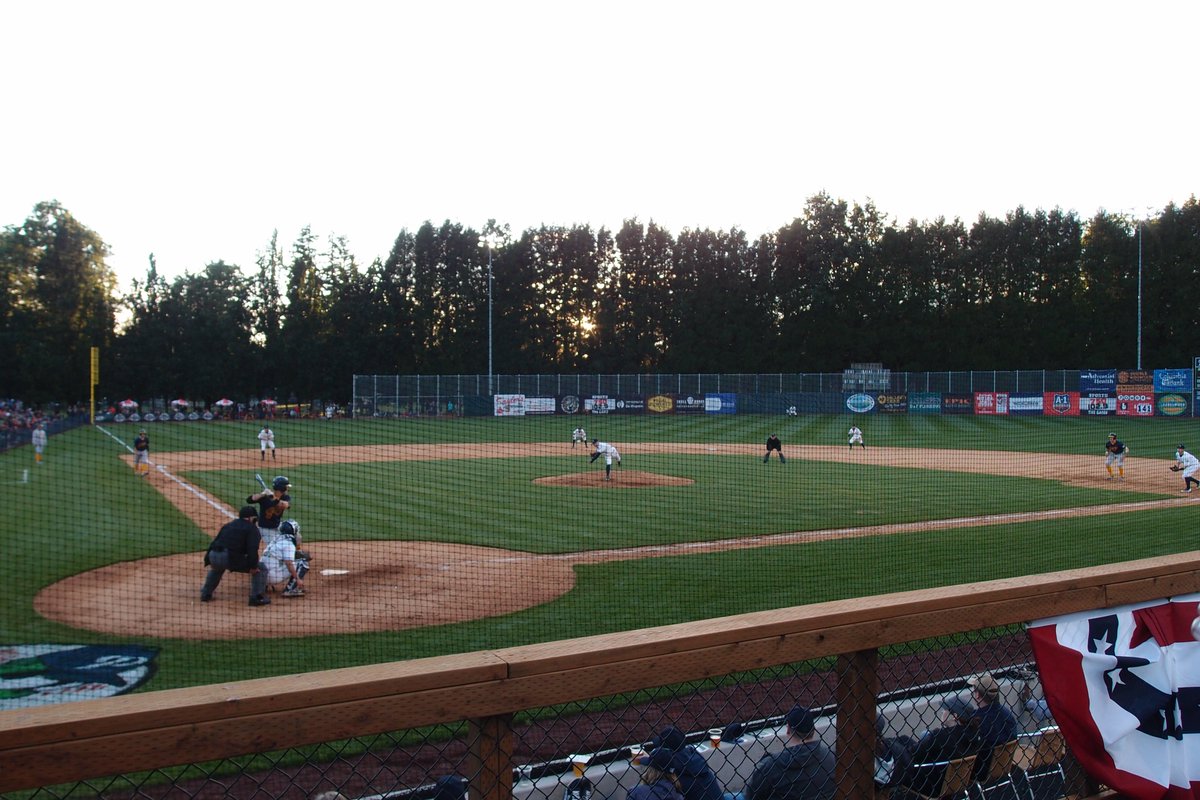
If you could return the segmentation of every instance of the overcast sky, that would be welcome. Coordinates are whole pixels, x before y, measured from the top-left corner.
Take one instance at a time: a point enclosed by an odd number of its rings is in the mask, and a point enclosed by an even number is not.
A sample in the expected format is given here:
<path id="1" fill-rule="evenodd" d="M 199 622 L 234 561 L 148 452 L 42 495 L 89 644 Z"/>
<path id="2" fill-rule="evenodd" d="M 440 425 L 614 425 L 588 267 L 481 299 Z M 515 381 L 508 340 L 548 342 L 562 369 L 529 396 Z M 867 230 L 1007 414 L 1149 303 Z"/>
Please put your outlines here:
<path id="1" fill-rule="evenodd" d="M 1086 219 L 1100 209 L 1147 212 L 1200 192 L 1196 56 L 1200 3 L 1091 1 L 793 2 L 474 2 L 103 2 L 5 3 L 0 69 L 6 78 L 0 144 L 8 156 L 0 185 L 0 225 L 19 224 L 39 201 L 56 199 L 109 243 L 121 283 L 144 276 L 150 252 L 169 277 L 222 258 L 251 274 L 274 229 L 287 249 L 307 223 L 323 245 L 331 235 L 345 235 L 361 264 L 386 255 L 398 231 L 448 219 L 479 230 L 490 217 L 519 231 L 542 224 L 618 227 L 632 216 L 670 229 L 740 227 L 753 238 L 791 222 L 815 192 L 875 206 L 898 221 L 1003 215 L 1017 207 L 1074 210 Z"/>

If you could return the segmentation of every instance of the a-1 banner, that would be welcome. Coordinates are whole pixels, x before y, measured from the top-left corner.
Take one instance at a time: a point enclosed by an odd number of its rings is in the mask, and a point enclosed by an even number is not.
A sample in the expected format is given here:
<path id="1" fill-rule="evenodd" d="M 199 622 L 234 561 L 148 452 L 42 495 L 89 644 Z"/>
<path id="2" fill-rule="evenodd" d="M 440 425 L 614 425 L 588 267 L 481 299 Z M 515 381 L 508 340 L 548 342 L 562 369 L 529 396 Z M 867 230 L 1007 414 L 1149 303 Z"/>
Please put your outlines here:
<path id="1" fill-rule="evenodd" d="M 1191 632 L 1200 596 L 1195 594 L 1134 605 L 1077 613 L 1030 623 L 1028 629 L 1046 699 L 1071 751 L 1093 779 L 1130 798 L 1200 799 L 1200 644 Z"/>

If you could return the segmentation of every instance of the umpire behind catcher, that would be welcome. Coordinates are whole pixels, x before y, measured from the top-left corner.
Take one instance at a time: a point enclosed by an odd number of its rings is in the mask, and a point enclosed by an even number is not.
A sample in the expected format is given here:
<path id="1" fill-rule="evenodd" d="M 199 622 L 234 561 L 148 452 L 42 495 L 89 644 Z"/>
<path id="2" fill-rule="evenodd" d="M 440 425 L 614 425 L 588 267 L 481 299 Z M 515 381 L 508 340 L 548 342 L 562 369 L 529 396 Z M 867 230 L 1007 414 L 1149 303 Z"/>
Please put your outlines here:
<path id="1" fill-rule="evenodd" d="M 256 522 L 258 513 L 254 506 L 247 505 L 241 508 L 238 518 L 224 525 L 210 544 L 204 558 L 204 563 L 209 569 L 201 591 L 201 602 L 212 601 L 216 589 L 226 571 L 250 573 L 251 578 L 249 606 L 269 605 L 270 601 L 265 595 L 266 583 L 266 572 L 258 557 L 261 538 Z"/>

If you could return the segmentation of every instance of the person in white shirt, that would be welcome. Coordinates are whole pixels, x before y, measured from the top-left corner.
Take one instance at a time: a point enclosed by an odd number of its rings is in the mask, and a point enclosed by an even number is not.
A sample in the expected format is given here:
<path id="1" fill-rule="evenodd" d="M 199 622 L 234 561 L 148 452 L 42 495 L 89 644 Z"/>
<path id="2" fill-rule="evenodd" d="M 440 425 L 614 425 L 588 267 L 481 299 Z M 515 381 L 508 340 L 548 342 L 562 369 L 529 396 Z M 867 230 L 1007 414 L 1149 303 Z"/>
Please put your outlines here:
<path id="1" fill-rule="evenodd" d="M 41 464 L 43 457 L 43 453 L 47 443 L 47 436 L 43 423 L 38 423 L 32 432 L 31 439 L 35 454 L 35 463 Z"/>
<path id="2" fill-rule="evenodd" d="M 616 447 L 606 442 L 601 442 L 597 439 L 592 439 L 595 450 L 590 459 L 589 463 L 593 462 L 602 455 L 605 457 L 605 480 L 611 480 L 611 471 L 614 458 L 618 466 L 621 461 L 621 457 Z"/>
<path id="3" fill-rule="evenodd" d="M 587 440 L 586 430 L 582 427 L 577 427 L 573 430 L 572 437 L 572 448 L 576 447 L 576 443 L 583 443 L 586 448 Z"/>
<path id="4" fill-rule="evenodd" d="M 268 426 L 264 425 L 257 437 L 260 442 L 260 460 L 265 461 L 266 450 L 270 449 L 273 461 L 276 457 L 275 448 L 275 434 Z"/>
<path id="5" fill-rule="evenodd" d="M 1180 443 L 1175 458 L 1176 464 L 1171 467 L 1173 471 L 1181 471 L 1184 482 L 1184 489 L 1180 492 L 1191 493 L 1193 483 L 1200 487 L 1200 480 L 1193 476 L 1200 470 L 1200 460 L 1195 456 L 1186 450 L 1184 444 Z"/>
<path id="6" fill-rule="evenodd" d="M 863 435 L 861 430 L 856 426 L 852 426 L 848 432 L 849 439 L 848 444 L 850 449 L 852 449 L 854 444 L 858 444 L 865 450 L 865 445 L 863 441 Z"/>
<path id="7" fill-rule="evenodd" d="M 299 597 L 305 594 L 303 579 L 308 570 L 309 555 L 298 548 L 302 541 L 298 522 L 293 520 L 285 520 L 280 526 L 279 536 L 264 549 L 261 560 L 266 570 L 266 582 L 268 591 L 273 591 L 281 584 L 286 583 L 282 590 L 282 597 Z"/>

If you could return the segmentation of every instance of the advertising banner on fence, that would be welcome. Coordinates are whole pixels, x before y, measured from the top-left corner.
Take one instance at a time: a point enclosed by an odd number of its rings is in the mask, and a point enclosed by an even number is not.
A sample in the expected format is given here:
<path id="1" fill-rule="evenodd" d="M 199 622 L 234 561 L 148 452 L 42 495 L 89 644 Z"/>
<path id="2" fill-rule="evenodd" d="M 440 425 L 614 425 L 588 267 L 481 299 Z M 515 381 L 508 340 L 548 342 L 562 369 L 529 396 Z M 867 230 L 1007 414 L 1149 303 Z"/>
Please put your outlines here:
<path id="1" fill-rule="evenodd" d="M 558 398 L 558 408 L 561 413 L 571 415 L 579 413 L 582 408 L 582 402 L 577 395 L 564 395 Z"/>
<path id="2" fill-rule="evenodd" d="M 1145 370 L 1125 369 L 1117 371 L 1117 382 L 1118 388 L 1122 385 L 1136 385 L 1140 386 L 1144 385 L 1153 386 L 1154 378 L 1152 370 Z"/>
<path id="3" fill-rule="evenodd" d="M 853 393 L 845 396 L 844 403 L 845 408 L 854 413 L 862 414 L 874 411 L 876 404 L 875 398 L 871 394 L 863 393 Z"/>
<path id="4" fill-rule="evenodd" d="M 1116 400 L 1117 404 L 1116 412 L 1118 416 L 1154 416 L 1155 410 L 1155 400 L 1152 385 L 1141 386 L 1135 385 L 1118 385 Z"/>
<path id="5" fill-rule="evenodd" d="M 657 394 L 646 397 L 645 404 L 645 409 L 647 413 L 658 414 L 669 414 L 674 412 L 674 399 L 671 395 Z"/>
<path id="6" fill-rule="evenodd" d="M 961 394 L 950 393 L 942 395 L 942 412 L 948 414 L 973 414 L 975 407 L 975 399 L 973 394 Z"/>
<path id="7" fill-rule="evenodd" d="M 1154 369 L 1154 388 L 1156 393 L 1183 393 L 1191 396 L 1193 389 L 1193 377 L 1191 368 L 1181 369 Z"/>
<path id="8" fill-rule="evenodd" d="M 644 399 L 640 397 L 619 397 L 612 401 L 612 408 L 610 413 L 631 414 L 641 414 L 645 412 L 646 408 L 646 404 Z"/>
<path id="9" fill-rule="evenodd" d="M 1039 415 L 1043 414 L 1044 398 L 1042 394 L 1009 394 L 1009 413 L 1016 415 Z"/>
<path id="10" fill-rule="evenodd" d="M 1044 415 L 1067 416 L 1079 416 L 1079 392 L 1048 392 L 1044 394 L 1043 411 Z"/>
<path id="11" fill-rule="evenodd" d="M 675 414 L 701 414 L 705 413 L 705 398 L 702 396 L 688 395 L 688 396 L 675 396 Z"/>
<path id="12" fill-rule="evenodd" d="M 1081 415 L 1104 416 L 1116 413 L 1116 397 L 1105 392 L 1081 392 L 1079 403 Z"/>
<path id="13" fill-rule="evenodd" d="M 910 392 L 908 395 L 908 413 L 935 414 L 941 413 L 942 407 L 942 397 L 940 393 L 932 392 Z"/>
<path id="14" fill-rule="evenodd" d="M 1079 378 L 1079 388 L 1080 394 L 1084 394 L 1096 392 L 1105 393 L 1114 393 L 1117 385 L 1117 369 L 1107 370 L 1081 370 Z"/>
<path id="15" fill-rule="evenodd" d="M 493 396 L 493 402 L 494 416 L 500 417 L 511 416 L 523 416 L 525 412 L 525 395 L 521 394 L 498 394 Z"/>
<path id="16" fill-rule="evenodd" d="M 881 413 L 907 413 L 908 407 L 908 394 L 880 394 L 876 396 L 877 410 Z"/>
<path id="17" fill-rule="evenodd" d="M 1179 393 L 1155 394 L 1156 415 L 1160 416 L 1177 417 L 1186 416 L 1191 413 L 1189 402 L 1191 395 Z"/>
<path id="18" fill-rule="evenodd" d="M 734 393 L 710 393 L 705 396 L 705 412 L 709 414 L 732 414 L 737 413 L 737 405 L 736 401 L 737 395 Z"/>
<path id="19" fill-rule="evenodd" d="M 543 396 L 535 397 L 526 396 L 524 406 L 524 415 L 553 415 L 556 411 L 556 398 Z"/>
<path id="20" fill-rule="evenodd" d="M 1008 415 L 1008 394 L 996 392 L 976 392 L 974 396 L 974 413 L 980 415 Z"/>
<path id="21" fill-rule="evenodd" d="M 607 414 L 611 409 L 610 400 L 607 395 L 594 395 L 584 399 L 584 412 L 594 414 Z"/>

